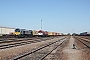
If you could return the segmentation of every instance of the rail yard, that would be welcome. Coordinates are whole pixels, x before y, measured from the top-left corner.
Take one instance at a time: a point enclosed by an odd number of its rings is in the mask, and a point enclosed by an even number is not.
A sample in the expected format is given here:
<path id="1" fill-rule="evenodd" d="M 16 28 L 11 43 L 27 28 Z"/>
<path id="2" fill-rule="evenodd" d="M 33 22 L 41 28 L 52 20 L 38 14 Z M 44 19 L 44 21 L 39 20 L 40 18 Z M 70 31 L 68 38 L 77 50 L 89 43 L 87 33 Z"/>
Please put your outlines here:
<path id="1" fill-rule="evenodd" d="M 90 57 L 90 37 L 88 36 L 55 36 L 53 37 L 41 37 L 25 38 L 0 38 L 0 60 L 88 60 L 90 59 L 89 55 Z"/>
<path id="2" fill-rule="evenodd" d="M 53 32 L 41 30 L 29 30 L 17 28 L 16 28 L 0 27 L 0 34 L 1 32 L 0 36 L 1 34 L 0 39 L 0 60 L 88 60 L 90 59 L 89 55 L 90 57 L 90 34 L 88 32 L 84 32 L 79 34 L 75 34 L 69 35 L 71 34 L 65 34 L 57 32 Z"/>
<path id="3" fill-rule="evenodd" d="M 90 22 L 90 0 L 0 0 L 0 60 L 90 60 Z"/>

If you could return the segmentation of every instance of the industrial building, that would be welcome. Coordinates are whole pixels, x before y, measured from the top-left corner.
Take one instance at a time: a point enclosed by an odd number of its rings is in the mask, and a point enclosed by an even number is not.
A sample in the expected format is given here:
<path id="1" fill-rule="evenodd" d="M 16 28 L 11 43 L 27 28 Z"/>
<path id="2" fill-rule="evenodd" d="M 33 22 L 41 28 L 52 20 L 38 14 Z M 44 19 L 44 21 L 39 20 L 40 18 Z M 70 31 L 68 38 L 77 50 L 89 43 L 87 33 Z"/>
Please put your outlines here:
<path id="1" fill-rule="evenodd" d="M 6 27 L 2 26 L 0 26 L 0 36 L 5 35 L 6 35 L 10 34 L 14 32 L 15 28 Z"/>

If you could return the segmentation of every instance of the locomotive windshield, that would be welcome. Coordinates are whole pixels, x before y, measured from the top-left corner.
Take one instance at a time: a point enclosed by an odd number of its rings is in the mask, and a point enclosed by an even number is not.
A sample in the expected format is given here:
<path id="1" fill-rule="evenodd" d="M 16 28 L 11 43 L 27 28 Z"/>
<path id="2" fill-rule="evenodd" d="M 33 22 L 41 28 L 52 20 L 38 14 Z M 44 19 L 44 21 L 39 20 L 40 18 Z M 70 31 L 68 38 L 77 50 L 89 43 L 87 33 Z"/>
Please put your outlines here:
<path id="1" fill-rule="evenodd" d="M 20 29 L 15 29 L 15 32 L 20 32 Z"/>
<path id="2" fill-rule="evenodd" d="M 40 30 L 39 32 L 38 30 L 38 33 L 42 33 L 44 32 Z"/>

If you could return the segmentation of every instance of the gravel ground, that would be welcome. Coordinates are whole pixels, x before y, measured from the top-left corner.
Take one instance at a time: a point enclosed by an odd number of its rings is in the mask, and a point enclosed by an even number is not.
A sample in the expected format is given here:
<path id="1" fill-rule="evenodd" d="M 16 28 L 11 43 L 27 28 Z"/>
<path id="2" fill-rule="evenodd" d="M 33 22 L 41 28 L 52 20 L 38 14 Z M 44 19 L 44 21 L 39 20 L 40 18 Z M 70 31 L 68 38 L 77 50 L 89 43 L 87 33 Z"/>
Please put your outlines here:
<path id="1" fill-rule="evenodd" d="M 69 41 L 69 42 L 66 47 L 64 47 L 60 55 L 61 56 L 62 54 L 62 57 L 57 60 L 90 60 L 90 56 L 89 58 L 90 54 L 90 50 L 89 52 L 88 48 L 81 49 L 83 48 L 81 47 L 85 47 L 83 44 L 77 41 L 72 37 L 71 37 Z M 75 48 L 77 49 L 71 49 L 73 48 L 73 44 L 75 43 L 77 47 Z M 87 52 L 86 51 L 88 51 L 88 55 Z"/>
<path id="2" fill-rule="evenodd" d="M 29 44 L 21 46 L 10 48 L 5 49 L 1 50 L 0 51 L 0 60 L 11 60 L 17 56 L 21 55 L 30 51 L 32 51 L 32 50 L 37 48 L 41 46 L 54 41 L 60 39 L 64 38 L 62 37 L 58 38 L 55 38 L 51 40 L 44 41 L 36 43 Z"/>
<path id="3" fill-rule="evenodd" d="M 69 41 L 68 40 L 65 42 L 56 49 L 49 55 L 43 60 L 60 60 L 62 57 L 64 60 L 63 56 L 65 55 L 60 51 L 64 51 L 62 49 L 67 46 L 67 45 Z"/>
<path id="4" fill-rule="evenodd" d="M 80 42 L 76 40 L 71 36 L 70 40 L 65 43 L 66 44 L 61 47 L 59 47 L 46 58 L 43 60 L 90 60 L 90 49 L 89 49 L 81 43 Z M 77 45 L 76 46 L 75 48 L 77 49 L 73 49 L 73 44 Z"/>
<path id="5" fill-rule="evenodd" d="M 80 42 L 76 40 L 71 36 L 70 40 L 69 40 L 61 46 L 60 46 L 55 50 L 48 56 L 43 60 L 90 60 L 90 49 L 89 49 L 81 43 Z M 0 50 L 0 60 L 9 60 L 14 58 L 15 57 L 27 52 L 32 51 L 32 49 L 36 49 L 36 48 L 41 46 L 50 42 L 54 41 L 58 39 L 61 39 L 61 36 L 60 38 L 56 38 L 52 40 L 43 41 L 42 43 L 40 42 L 32 44 L 30 44 L 22 46 L 12 48 L 3 50 Z M 77 45 L 76 46 L 75 48 L 77 49 L 73 49 L 73 44 Z M 43 53 L 44 52 L 41 52 L 41 56 Z M 37 52 L 37 54 L 36 57 L 38 54 Z M 47 49 L 46 51 L 48 51 Z"/>
<path id="6" fill-rule="evenodd" d="M 60 42 L 57 42 L 51 45 L 40 50 L 36 52 L 25 57 L 19 60 L 38 60 L 44 56 L 49 52 L 52 50 L 62 42 L 63 41 L 58 41 Z M 54 50 L 53 53 L 55 52 Z M 66 39 L 65 38 L 65 40 L 66 40 Z"/>

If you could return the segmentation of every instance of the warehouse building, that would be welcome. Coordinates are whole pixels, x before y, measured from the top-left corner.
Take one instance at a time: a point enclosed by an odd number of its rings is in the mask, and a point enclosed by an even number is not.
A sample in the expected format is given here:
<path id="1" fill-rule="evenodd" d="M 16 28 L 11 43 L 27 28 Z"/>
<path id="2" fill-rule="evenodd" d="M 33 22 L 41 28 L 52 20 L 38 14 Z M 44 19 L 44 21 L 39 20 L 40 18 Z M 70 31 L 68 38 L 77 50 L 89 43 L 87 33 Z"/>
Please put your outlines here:
<path id="1" fill-rule="evenodd" d="M 10 34 L 14 32 L 15 28 L 6 27 L 2 26 L 0 26 L 0 36 L 5 35 L 6 35 Z"/>

